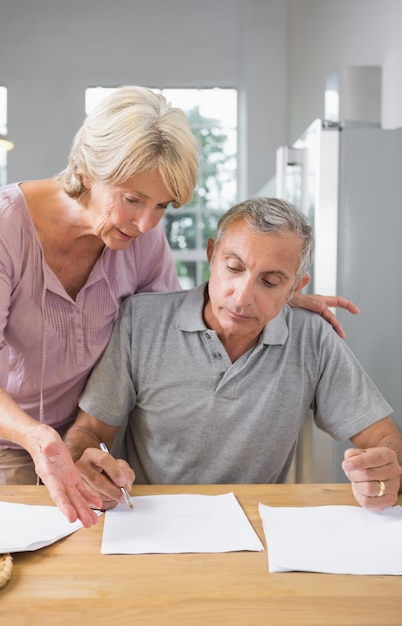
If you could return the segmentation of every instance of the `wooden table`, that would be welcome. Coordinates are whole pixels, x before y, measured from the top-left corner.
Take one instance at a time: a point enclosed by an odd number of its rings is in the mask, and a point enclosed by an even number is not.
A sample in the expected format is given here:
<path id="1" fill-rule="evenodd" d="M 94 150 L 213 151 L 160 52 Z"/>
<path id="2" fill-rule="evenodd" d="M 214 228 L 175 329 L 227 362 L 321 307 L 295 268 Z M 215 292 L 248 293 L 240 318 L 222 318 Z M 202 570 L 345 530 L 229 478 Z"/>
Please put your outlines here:
<path id="1" fill-rule="evenodd" d="M 150 626 L 224 626 L 316 626 L 387 626 L 402 625 L 402 576 L 359 576 L 288 572 L 272 574 L 268 572 L 267 551 L 214 554 L 101 555 L 100 549 L 104 515 L 96 525 L 90 529 L 82 529 L 55 544 L 33 552 L 15 553 L 13 574 L 6 586 L 0 590 L 0 624 L 6 626 L 79 626 L 83 625 Z M 300 506 L 334 504 L 355 504 L 349 485 L 291 485 L 134 486 L 133 495 L 180 493 L 218 494 L 233 491 L 265 547 L 265 539 L 258 511 L 258 502 L 274 506 Z M 16 487 L 0 487 L 0 500 L 33 504 L 52 504 L 45 487 L 20 486 Z"/>

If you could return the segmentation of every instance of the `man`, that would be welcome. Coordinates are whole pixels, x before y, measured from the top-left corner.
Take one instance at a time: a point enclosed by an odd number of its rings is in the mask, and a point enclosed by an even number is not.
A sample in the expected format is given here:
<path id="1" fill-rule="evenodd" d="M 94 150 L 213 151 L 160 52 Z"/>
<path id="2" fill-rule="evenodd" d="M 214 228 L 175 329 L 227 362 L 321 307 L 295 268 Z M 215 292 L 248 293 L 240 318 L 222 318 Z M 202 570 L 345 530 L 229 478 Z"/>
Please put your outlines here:
<path id="1" fill-rule="evenodd" d="M 135 295 L 124 302 L 107 351 L 93 373 L 80 402 L 81 411 L 65 440 L 84 478 L 102 498 L 106 509 L 122 499 L 119 487 L 131 488 L 134 474 L 127 464 L 97 449 L 101 440 L 111 445 L 119 427 L 128 420 L 121 448 L 139 483 L 284 483 L 293 457 L 300 430 L 310 407 L 318 426 L 337 439 L 350 439 L 356 447 L 346 451 L 343 467 L 359 504 L 375 511 L 395 504 L 401 486 L 402 434 L 389 416 L 391 409 L 343 341 L 320 316 L 286 305 L 293 295 L 307 284 L 313 246 L 312 230 L 301 213 L 282 200 L 255 197 L 232 208 L 220 220 L 215 240 L 208 242 L 210 281 L 189 291 Z"/>

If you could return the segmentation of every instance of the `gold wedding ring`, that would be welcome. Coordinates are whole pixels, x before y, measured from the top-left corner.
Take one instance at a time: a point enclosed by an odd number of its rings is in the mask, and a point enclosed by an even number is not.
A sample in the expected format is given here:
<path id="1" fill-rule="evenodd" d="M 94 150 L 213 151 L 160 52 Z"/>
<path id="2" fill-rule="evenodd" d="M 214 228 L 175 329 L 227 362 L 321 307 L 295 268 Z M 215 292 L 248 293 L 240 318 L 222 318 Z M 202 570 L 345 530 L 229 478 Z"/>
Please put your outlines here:
<path id="1" fill-rule="evenodd" d="M 378 491 L 377 497 L 382 497 L 385 493 L 385 485 L 383 481 L 377 481 L 379 485 L 379 493 Z"/>

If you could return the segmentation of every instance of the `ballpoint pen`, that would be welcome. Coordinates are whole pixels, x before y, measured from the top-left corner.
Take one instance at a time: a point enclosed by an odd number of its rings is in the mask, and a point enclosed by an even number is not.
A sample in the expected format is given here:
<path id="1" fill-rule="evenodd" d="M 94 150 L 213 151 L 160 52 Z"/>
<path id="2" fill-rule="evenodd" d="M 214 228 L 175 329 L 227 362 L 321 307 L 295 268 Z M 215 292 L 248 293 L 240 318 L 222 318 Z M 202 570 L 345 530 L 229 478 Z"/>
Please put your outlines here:
<path id="1" fill-rule="evenodd" d="M 125 487 L 120 487 L 122 493 L 126 502 L 131 509 L 134 509 L 133 503 L 127 490 Z M 100 442 L 100 448 L 105 452 L 110 454 L 109 450 L 104 442 Z"/>

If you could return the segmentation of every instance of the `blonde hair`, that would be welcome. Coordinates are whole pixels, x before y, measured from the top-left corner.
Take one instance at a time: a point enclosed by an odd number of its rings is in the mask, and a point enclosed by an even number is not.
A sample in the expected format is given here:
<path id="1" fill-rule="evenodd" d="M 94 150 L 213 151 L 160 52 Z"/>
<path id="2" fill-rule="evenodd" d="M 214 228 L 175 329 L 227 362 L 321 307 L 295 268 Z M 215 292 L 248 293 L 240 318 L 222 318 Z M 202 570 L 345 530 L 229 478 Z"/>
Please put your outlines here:
<path id="1" fill-rule="evenodd" d="M 71 197 L 80 199 L 87 191 L 83 183 L 83 176 L 110 184 L 121 184 L 137 174 L 157 169 L 169 194 L 172 198 L 172 204 L 176 209 L 191 199 L 197 182 L 199 153 L 197 142 L 186 116 L 182 110 L 171 106 L 164 97 L 147 88 L 136 86 L 127 86 L 117 90 L 100 102 L 84 121 L 73 141 L 66 169 L 60 174 L 65 192 Z"/>

